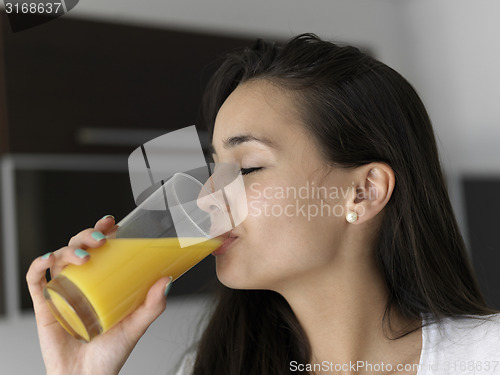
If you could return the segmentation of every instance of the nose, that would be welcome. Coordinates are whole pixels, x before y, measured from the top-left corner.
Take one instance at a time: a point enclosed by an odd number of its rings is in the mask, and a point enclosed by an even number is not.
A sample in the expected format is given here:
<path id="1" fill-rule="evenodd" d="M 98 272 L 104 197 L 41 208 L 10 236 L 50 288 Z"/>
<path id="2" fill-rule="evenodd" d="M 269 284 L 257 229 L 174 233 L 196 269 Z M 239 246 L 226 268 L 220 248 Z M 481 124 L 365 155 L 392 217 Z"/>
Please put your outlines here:
<path id="1" fill-rule="evenodd" d="M 197 203 L 200 209 L 209 213 L 212 223 L 212 228 L 225 228 L 225 231 L 218 233 L 224 233 L 238 226 L 246 217 L 248 213 L 247 202 L 244 182 L 239 169 L 239 165 L 232 163 L 217 163 L 214 172 L 204 184 L 202 190 L 199 195 Z"/>
<path id="2" fill-rule="evenodd" d="M 230 212 L 230 208 L 224 192 L 224 186 L 216 191 L 216 184 L 214 184 L 213 177 L 210 177 L 203 186 L 198 196 L 197 203 L 198 207 L 209 214 L 210 226 L 210 236 L 215 237 L 228 232 L 234 227 L 234 224 Z"/>
<path id="3" fill-rule="evenodd" d="M 218 210 L 220 210 L 219 206 L 223 206 L 224 200 L 220 198 L 215 190 L 214 180 L 213 182 L 213 176 L 210 176 L 208 180 L 204 183 L 201 189 L 197 199 L 197 204 L 200 209 L 209 213 L 213 213 Z"/>

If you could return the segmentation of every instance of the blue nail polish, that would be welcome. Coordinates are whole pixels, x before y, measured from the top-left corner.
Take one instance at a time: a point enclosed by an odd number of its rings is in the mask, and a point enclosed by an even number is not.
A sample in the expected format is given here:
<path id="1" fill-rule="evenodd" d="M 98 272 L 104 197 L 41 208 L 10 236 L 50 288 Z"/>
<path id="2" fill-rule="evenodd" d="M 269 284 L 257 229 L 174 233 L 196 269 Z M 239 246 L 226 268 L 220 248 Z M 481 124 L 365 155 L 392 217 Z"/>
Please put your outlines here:
<path id="1" fill-rule="evenodd" d="M 94 232 L 91 235 L 92 238 L 97 241 L 100 241 L 106 238 L 106 236 L 102 233 L 98 231 Z"/>
<path id="2" fill-rule="evenodd" d="M 87 251 L 77 248 L 74 252 L 76 256 L 82 259 L 85 258 L 85 257 L 90 255 Z"/>
<path id="3" fill-rule="evenodd" d="M 167 296 L 169 293 L 171 289 L 172 285 L 172 277 L 170 277 L 170 281 L 168 282 L 164 291 L 164 295 Z"/>
<path id="4" fill-rule="evenodd" d="M 52 252 L 49 252 L 47 253 L 42 256 L 42 259 L 46 260 L 47 259 L 51 256 Z"/>
<path id="5" fill-rule="evenodd" d="M 101 220 L 109 218 L 111 218 L 115 219 L 116 218 L 112 215 L 106 215 L 102 217 Z"/>

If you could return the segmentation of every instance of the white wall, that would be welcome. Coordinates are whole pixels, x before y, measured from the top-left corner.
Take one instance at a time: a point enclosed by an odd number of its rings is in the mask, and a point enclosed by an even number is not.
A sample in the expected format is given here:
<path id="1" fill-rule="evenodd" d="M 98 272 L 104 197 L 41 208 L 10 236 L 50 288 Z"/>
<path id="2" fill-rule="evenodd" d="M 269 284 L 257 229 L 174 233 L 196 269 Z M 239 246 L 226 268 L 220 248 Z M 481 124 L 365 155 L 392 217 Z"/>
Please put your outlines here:
<path id="1" fill-rule="evenodd" d="M 407 49 L 412 64 L 408 71 L 410 77 L 419 87 L 434 120 L 441 143 L 447 154 L 447 165 L 461 172 L 477 173 L 494 171 L 498 174 L 500 170 L 500 107 L 498 103 L 500 96 L 500 24 L 497 17 L 500 12 L 500 2 L 493 0 L 469 1 L 443 0 L 437 1 L 427 0 L 409 1 L 405 14 L 407 39 Z"/>
<path id="2" fill-rule="evenodd" d="M 497 102 L 500 96 L 500 24 L 497 20 L 500 13 L 500 2 L 496 0 L 320 0 L 313 1 L 293 0 L 257 0 L 251 1 L 211 0 L 145 0 L 140 2 L 128 0 L 82 0 L 68 16 L 111 20 L 122 22 L 254 36 L 289 37 L 302 32 L 313 32 L 325 38 L 354 43 L 372 48 L 380 59 L 406 76 L 421 95 L 433 121 L 443 162 L 451 182 L 451 194 L 462 223 L 463 219 L 459 196 L 461 188 L 454 179 L 465 173 L 493 173 L 500 176 L 500 106 Z M 164 315 L 154 329 L 150 330 L 129 361 L 123 374 L 164 374 L 180 352 L 179 346 L 187 345 L 189 333 L 182 324 L 184 313 L 203 313 L 204 307 L 195 303 L 188 306 L 172 304 L 169 308 L 177 312 Z M 0 322 L 0 363 L 13 374 L 42 373 L 32 317 L 28 317 L 22 322 Z"/>
<path id="3" fill-rule="evenodd" d="M 401 14 L 401 44 L 400 49 L 406 57 L 405 65 L 401 67 L 401 71 L 415 86 L 423 99 L 433 122 L 441 157 L 449 182 L 449 192 L 462 230 L 467 240 L 465 211 L 460 178 L 465 175 L 493 175 L 500 176 L 500 107 L 498 103 L 500 96 L 500 24 L 495 16 L 500 14 L 500 2 L 493 0 L 474 1 L 470 0 L 413 0 L 405 2 L 404 10 Z"/>

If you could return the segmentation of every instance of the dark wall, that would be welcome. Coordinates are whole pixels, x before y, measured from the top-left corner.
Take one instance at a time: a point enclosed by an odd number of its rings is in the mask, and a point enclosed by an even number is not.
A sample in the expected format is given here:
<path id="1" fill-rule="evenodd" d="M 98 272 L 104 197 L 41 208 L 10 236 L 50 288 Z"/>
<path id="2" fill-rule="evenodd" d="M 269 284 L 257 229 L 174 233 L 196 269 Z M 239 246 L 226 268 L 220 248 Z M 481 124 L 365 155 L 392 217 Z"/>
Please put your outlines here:
<path id="1" fill-rule="evenodd" d="M 500 310 L 500 243 L 499 239 L 500 227 L 500 220 L 498 214 L 500 211 L 500 176 L 491 176 L 475 177 L 471 176 L 464 179 L 464 189 L 469 232 L 468 234 L 471 250 L 473 263 L 480 286 L 488 303 L 493 307 Z"/>
<path id="2" fill-rule="evenodd" d="M 3 13 L 0 18 L 2 30 L 0 45 L 4 57 L 5 93 L 7 108 L 7 119 L 0 119 L 2 128 L 8 127 L 8 137 L 0 142 L 1 151 L 38 153 L 57 152 L 110 152 L 109 148 L 102 146 L 85 146 L 77 141 L 76 134 L 81 127 L 138 128 L 169 130 L 197 124 L 202 91 L 209 77 L 217 66 L 219 57 L 229 50 L 248 45 L 253 41 L 227 36 L 220 36 L 80 20 L 63 17 L 39 26 L 17 33 L 11 33 Z"/>

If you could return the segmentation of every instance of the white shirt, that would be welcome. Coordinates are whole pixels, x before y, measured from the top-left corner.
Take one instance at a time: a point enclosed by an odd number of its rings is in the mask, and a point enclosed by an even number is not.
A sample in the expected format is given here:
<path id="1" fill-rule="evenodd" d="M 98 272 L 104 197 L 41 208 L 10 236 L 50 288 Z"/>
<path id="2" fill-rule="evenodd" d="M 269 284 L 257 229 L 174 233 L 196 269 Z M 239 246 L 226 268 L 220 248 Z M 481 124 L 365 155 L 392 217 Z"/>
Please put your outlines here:
<path id="1" fill-rule="evenodd" d="M 433 324 L 422 329 L 422 350 L 418 375 L 472 374 L 493 375 L 500 375 L 500 314 L 489 315 L 488 320 L 468 318 L 445 318 L 441 324 Z"/>
<path id="2" fill-rule="evenodd" d="M 459 374 L 500 375 L 500 314 L 489 315 L 486 319 L 462 318 L 445 318 L 441 323 L 427 325 L 422 328 L 422 350 L 417 375 L 440 375 Z M 195 352 L 189 352 L 184 358 L 176 375 L 191 375 L 196 354 Z"/>
<path id="3" fill-rule="evenodd" d="M 175 374 L 176 375 L 191 375 L 193 370 L 196 353 L 195 351 L 191 351 L 186 354 L 182 360 L 180 366 Z"/>

